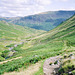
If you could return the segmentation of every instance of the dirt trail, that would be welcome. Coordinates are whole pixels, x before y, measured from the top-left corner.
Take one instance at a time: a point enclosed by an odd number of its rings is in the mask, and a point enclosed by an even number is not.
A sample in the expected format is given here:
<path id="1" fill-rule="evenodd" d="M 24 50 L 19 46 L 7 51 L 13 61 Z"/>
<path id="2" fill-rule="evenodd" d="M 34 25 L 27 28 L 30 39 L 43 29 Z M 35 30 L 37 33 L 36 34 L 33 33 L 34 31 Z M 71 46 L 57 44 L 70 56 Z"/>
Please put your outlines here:
<path id="1" fill-rule="evenodd" d="M 54 75 L 54 73 L 55 71 L 58 71 L 60 65 L 60 63 L 57 64 L 56 65 L 54 64 L 55 61 L 59 60 L 59 58 L 61 56 L 51 57 L 47 59 L 44 63 L 44 65 L 43 65 L 43 72 L 44 72 L 44 75 Z M 52 65 L 49 65 L 52 62 Z M 54 70 L 56 70 L 54 71 Z"/>
<path id="2" fill-rule="evenodd" d="M 1 62 L 0 63 L 0 64 L 7 63 L 9 61 L 10 61 L 22 58 L 22 56 L 21 56 L 19 57 L 18 57 L 8 60 Z"/>
<path id="3" fill-rule="evenodd" d="M 26 69 L 22 70 L 19 72 L 14 72 L 16 71 L 7 73 L 3 74 L 5 75 L 32 75 L 39 70 L 40 66 L 41 66 L 41 62 L 37 62 L 39 63 L 33 64 Z"/>

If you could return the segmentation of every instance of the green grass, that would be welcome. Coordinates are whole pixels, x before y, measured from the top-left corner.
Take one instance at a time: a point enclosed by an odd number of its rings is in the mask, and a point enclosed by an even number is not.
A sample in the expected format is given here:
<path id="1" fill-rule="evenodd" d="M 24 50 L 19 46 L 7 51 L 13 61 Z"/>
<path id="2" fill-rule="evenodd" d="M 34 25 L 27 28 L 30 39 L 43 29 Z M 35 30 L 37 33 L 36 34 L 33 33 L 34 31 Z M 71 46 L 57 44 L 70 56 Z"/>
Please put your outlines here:
<path id="1" fill-rule="evenodd" d="M 73 75 L 75 74 L 75 70 L 72 71 Z"/>

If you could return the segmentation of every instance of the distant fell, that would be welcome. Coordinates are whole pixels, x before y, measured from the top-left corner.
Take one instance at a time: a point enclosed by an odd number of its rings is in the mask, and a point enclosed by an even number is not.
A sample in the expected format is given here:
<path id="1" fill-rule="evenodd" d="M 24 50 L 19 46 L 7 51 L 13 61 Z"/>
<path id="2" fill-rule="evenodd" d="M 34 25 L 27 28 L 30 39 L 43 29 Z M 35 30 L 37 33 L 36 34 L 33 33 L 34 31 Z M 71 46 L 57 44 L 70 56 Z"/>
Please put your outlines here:
<path id="1" fill-rule="evenodd" d="M 75 11 L 64 11 L 60 10 L 62 11 L 50 11 L 37 14 L 23 17 L 7 18 L 0 18 L 0 21 L 2 19 L 3 21 L 3 19 L 7 21 L 8 22 L 19 25 L 24 26 L 25 26 L 36 29 L 40 30 L 44 30 L 47 31 L 51 30 L 57 26 L 62 22 L 69 18 L 73 15 L 74 15 Z"/>

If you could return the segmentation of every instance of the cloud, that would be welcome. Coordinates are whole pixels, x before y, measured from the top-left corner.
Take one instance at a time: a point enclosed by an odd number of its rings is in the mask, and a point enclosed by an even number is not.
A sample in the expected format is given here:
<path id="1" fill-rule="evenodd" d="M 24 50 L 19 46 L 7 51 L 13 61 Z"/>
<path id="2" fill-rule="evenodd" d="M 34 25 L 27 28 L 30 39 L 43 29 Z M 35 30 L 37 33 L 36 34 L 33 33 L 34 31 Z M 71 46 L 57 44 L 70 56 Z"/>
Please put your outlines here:
<path id="1" fill-rule="evenodd" d="M 51 4 L 52 1 L 50 0 L 35 0 L 35 2 L 37 2 L 39 4 L 46 5 Z"/>
<path id="2" fill-rule="evenodd" d="M 60 0 L 65 2 L 69 0 Z"/>
<path id="3" fill-rule="evenodd" d="M 51 0 L 12 0 L 14 1 L 10 0 L 1 0 L 0 3 L 0 7 L 1 11 L 0 14 L 5 15 L 6 17 L 7 11 L 9 13 L 8 16 L 10 16 L 10 13 L 12 17 L 14 13 L 15 16 L 22 16 L 32 14 L 37 14 L 35 13 L 44 11 L 44 6 L 51 4 Z"/>
<path id="4" fill-rule="evenodd" d="M 66 2 L 70 0 L 57 0 L 55 1 L 59 1 Z"/>
<path id="5" fill-rule="evenodd" d="M 10 17 L 19 16 L 23 16 L 35 14 L 46 11 L 49 10 L 47 11 L 58 9 L 63 7 L 64 9 L 67 7 L 64 8 L 64 3 L 62 7 L 61 4 L 65 2 L 65 3 L 69 3 L 65 1 L 70 1 L 71 0 L 0 0 L 0 16 L 6 16 Z M 73 1 L 72 5 L 74 10 L 75 7 L 75 3 L 74 5 L 75 0 L 73 0 Z M 70 6 L 72 4 L 69 2 Z M 68 8 L 68 9 L 70 8 L 66 5 Z M 59 6 L 60 3 L 60 8 Z"/>

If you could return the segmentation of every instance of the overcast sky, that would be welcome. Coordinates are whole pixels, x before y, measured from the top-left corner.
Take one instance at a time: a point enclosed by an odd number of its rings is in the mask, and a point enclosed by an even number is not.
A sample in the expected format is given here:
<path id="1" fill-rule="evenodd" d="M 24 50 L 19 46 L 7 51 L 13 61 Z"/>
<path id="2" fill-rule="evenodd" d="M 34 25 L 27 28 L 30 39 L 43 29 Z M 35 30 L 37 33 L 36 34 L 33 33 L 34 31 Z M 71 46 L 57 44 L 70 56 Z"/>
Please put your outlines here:
<path id="1" fill-rule="evenodd" d="M 42 12 L 49 11 L 64 10 L 75 10 L 75 0 L 0 0 L 0 16 L 9 17 L 24 16 L 36 14 Z"/>

